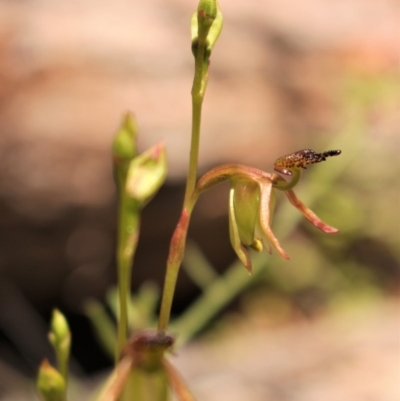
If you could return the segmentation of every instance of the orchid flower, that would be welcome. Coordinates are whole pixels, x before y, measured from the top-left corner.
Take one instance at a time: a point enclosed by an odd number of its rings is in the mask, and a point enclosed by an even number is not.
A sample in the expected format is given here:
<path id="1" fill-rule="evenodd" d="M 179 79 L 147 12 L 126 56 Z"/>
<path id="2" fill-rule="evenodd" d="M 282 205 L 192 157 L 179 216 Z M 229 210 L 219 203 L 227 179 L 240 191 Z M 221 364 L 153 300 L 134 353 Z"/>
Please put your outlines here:
<path id="1" fill-rule="evenodd" d="M 227 164 L 214 168 L 202 176 L 198 182 L 195 195 L 196 197 L 209 188 L 223 181 L 230 180 L 231 186 L 229 200 L 229 223 L 230 239 L 232 246 L 243 265 L 251 274 L 252 266 L 248 250 L 250 248 L 260 251 L 265 247 L 271 254 L 271 244 L 282 258 L 289 259 L 288 255 L 283 249 L 271 228 L 271 223 L 275 205 L 275 189 L 284 191 L 292 205 L 296 207 L 312 224 L 326 233 L 335 233 L 339 230 L 325 223 L 299 200 L 292 189 L 297 183 L 301 175 L 301 168 L 305 169 L 307 165 L 324 161 L 327 157 L 339 155 L 342 151 L 334 150 L 321 153 L 317 153 L 310 149 L 305 149 L 276 159 L 274 166 L 276 171 L 292 177 L 291 181 L 287 182 L 279 173 L 268 173 L 249 166 L 237 164 Z"/>

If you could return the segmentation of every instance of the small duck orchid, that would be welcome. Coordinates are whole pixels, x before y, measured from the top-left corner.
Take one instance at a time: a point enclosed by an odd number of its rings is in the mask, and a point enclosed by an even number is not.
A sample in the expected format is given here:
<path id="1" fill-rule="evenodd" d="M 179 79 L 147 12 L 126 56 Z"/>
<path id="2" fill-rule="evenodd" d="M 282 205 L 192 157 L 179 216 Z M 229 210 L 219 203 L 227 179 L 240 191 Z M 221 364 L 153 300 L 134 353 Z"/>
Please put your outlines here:
<path id="1" fill-rule="evenodd" d="M 225 164 L 211 170 L 202 176 L 197 184 L 195 196 L 199 196 L 202 192 L 223 181 L 230 180 L 231 184 L 229 199 L 229 223 L 230 239 L 232 246 L 240 260 L 250 274 L 253 270 L 248 250 L 250 248 L 260 251 L 265 247 L 271 254 L 271 244 L 284 259 L 289 259 L 288 255 L 283 249 L 271 228 L 271 223 L 275 205 L 275 189 L 284 191 L 290 202 L 294 206 L 315 226 L 326 233 L 335 233 L 339 230 L 324 223 L 321 219 L 299 200 L 292 188 L 298 183 L 301 175 L 301 169 L 309 165 L 324 161 L 327 157 L 339 155 L 342 151 L 334 150 L 321 153 L 317 153 L 310 149 L 304 149 L 279 158 L 275 162 L 274 167 L 276 171 L 292 177 L 289 182 L 278 173 L 268 173 L 250 166 L 238 164 Z"/>

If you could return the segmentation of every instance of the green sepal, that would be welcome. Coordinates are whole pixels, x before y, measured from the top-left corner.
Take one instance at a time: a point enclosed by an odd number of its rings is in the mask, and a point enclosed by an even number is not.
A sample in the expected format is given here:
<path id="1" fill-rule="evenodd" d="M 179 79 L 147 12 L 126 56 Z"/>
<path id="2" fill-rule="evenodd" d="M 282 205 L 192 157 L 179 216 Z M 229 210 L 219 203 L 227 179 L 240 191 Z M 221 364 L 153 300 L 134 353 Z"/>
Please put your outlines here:
<path id="1" fill-rule="evenodd" d="M 255 239 L 255 233 L 257 222 L 259 218 L 259 212 L 260 192 L 258 183 L 248 179 L 238 179 L 233 181 L 232 186 L 234 190 L 233 201 L 233 205 L 236 223 L 237 224 L 239 236 L 242 243 L 247 246 L 251 246 Z"/>

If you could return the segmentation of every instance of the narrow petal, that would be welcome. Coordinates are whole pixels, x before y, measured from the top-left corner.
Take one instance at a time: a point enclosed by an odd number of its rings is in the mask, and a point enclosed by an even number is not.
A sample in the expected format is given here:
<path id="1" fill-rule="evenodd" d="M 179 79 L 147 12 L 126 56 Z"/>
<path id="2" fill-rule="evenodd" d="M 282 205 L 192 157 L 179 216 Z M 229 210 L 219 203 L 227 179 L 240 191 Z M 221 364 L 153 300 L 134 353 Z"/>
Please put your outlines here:
<path id="1" fill-rule="evenodd" d="M 95 400 L 102 401 L 117 401 L 120 397 L 121 394 L 128 379 L 130 373 L 134 366 L 135 362 L 130 356 L 126 356 L 120 360 L 104 386 L 99 397 Z"/>
<path id="2" fill-rule="evenodd" d="M 252 265 L 250 257 L 248 252 L 245 246 L 241 242 L 235 217 L 233 201 L 234 197 L 234 190 L 233 187 L 230 191 L 229 200 L 229 229 L 231 245 L 242 263 L 251 275 L 252 271 Z"/>
<path id="3" fill-rule="evenodd" d="M 281 256 L 285 259 L 289 259 L 288 255 L 283 249 L 280 244 L 278 240 L 275 236 L 270 226 L 271 217 L 271 199 L 273 187 L 271 182 L 263 181 L 260 185 L 261 192 L 260 203 L 260 222 L 263 233 Z"/>
<path id="4" fill-rule="evenodd" d="M 188 387 L 180 375 L 174 367 L 164 358 L 163 363 L 168 380 L 170 386 L 173 390 L 179 401 L 195 401 L 194 397 L 188 388 Z"/>
<path id="5" fill-rule="evenodd" d="M 335 233 L 339 232 L 339 230 L 326 224 L 313 212 L 298 199 L 293 190 L 289 190 L 285 192 L 291 204 L 295 206 L 312 224 L 326 233 Z"/>

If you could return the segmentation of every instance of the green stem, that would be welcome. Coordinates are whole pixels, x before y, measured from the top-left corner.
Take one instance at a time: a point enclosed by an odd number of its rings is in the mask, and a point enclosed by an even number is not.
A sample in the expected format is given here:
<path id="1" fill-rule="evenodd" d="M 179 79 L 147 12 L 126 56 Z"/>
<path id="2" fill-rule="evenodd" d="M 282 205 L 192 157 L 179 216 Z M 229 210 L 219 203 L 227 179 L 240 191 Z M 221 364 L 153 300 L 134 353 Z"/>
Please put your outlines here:
<path id="1" fill-rule="evenodd" d="M 191 143 L 188 174 L 187 178 L 185 196 L 184 205 L 186 205 L 188 201 L 191 197 L 193 193 L 194 189 L 196 185 L 198 165 L 198 159 L 200 136 L 201 115 L 202 109 L 202 99 L 192 99 L 192 130 Z"/>
<path id="2" fill-rule="evenodd" d="M 180 219 L 171 240 L 170 248 L 167 263 L 167 267 L 160 312 L 158 326 L 158 331 L 161 332 L 165 331 L 168 325 L 177 279 L 179 271 L 183 258 L 186 239 L 190 219 L 191 211 L 184 208 Z"/>
<path id="3" fill-rule="evenodd" d="M 140 222 L 139 215 L 139 211 L 133 207 L 132 202 L 125 193 L 121 191 L 120 195 L 119 210 L 119 227 L 117 251 L 118 277 L 119 301 L 119 312 L 117 336 L 117 341 L 116 360 L 118 361 L 127 339 L 128 333 L 128 305 L 130 294 L 130 289 L 132 265 L 132 261 L 137 245 L 139 233 L 139 228 Z"/>
<path id="4" fill-rule="evenodd" d="M 68 364 L 69 354 L 68 354 L 64 352 L 60 349 L 56 349 L 56 353 L 58 365 L 58 369 L 60 373 L 63 377 L 65 382 L 65 389 L 64 396 L 65 400 L 67 398 L 68 378 Z"/>
<path id="5" fill-rule="evenodd" d="M 208 61 L 204 60 L 205 50 L 205 46 L 200 44 L 199 43 L 198 52 L 195 61 L 195 74 L 191 93 L 192 99 L 192 123 L 191 142 L 189 164 L 189 168 L 187 178 L 184 205 L 185 208 L 188 204 L 193 194 L 196 185 L 198 165 L 198 160 L 200 137 L 201 122 L 202 106 L 205 92 L 208 80 Z"/>
<path id="6" fill-rule="evenodd" d="M 208 60 L 205 56 L 206 45 L 205 41 L 199 41 L 195 58 L 195 72 L 192 89 L 192 129 L 189 168 L 187 178 L 185 195 L 182 214 L 171 240 L 170 250 L 167 262 L 167 266 L 158 325 L 158 331 L 162 332 L 166 330 L 168 325 L 179 270 L 182 263 L 188 227 L 195 200 L 194 194 L 197 180 L 198 160 L 200 136 L 202 105 L 203 101 L 208 79 Z"/>

